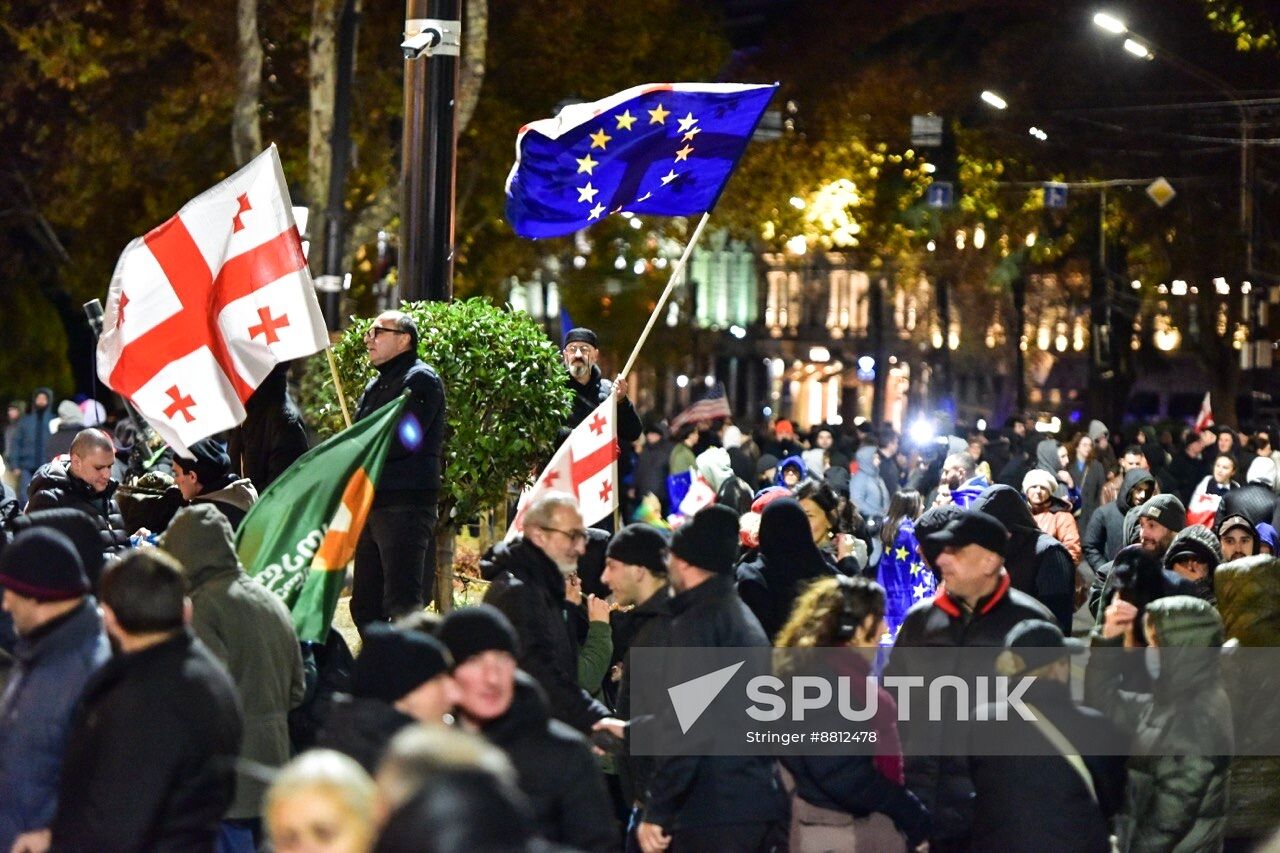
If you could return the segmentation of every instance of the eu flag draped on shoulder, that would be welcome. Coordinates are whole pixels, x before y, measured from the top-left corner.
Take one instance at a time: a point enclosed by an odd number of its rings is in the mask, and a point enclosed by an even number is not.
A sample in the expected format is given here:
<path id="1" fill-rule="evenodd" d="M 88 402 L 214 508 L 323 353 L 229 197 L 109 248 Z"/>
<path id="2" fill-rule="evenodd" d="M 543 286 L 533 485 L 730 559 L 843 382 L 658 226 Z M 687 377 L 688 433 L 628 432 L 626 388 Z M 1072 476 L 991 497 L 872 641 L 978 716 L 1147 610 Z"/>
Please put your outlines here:
<path id="1" fill-rule="evenodd" d="M 131 402 L 170 446 L 183 455 L 194 442 L 240 424 L 247 416 L 243 404 L 277 363 L 317 353 L 328 346 L 328 338 L 294 220 L 281 164 L 274 145 L 231 176 L 187 203 L 176 215 L 126 246 L 113 275 L 97 351 L 98 374 L 105 384 Z"/>
<path id="2" fill-rule="evenodd" d="M 521 128 L 517 138 L 515 163 L 507 179 L 507 217 L 517 235 L 528 238 L 546 238 L 571 233 L 624 210 L 639 215 L 683 216 L 707 212 L 713 207 L 775 91 L 777 85 L 676 83 L 639 85 L 599 101 L 568 106 L 554 118 L 535 121 Z"/>

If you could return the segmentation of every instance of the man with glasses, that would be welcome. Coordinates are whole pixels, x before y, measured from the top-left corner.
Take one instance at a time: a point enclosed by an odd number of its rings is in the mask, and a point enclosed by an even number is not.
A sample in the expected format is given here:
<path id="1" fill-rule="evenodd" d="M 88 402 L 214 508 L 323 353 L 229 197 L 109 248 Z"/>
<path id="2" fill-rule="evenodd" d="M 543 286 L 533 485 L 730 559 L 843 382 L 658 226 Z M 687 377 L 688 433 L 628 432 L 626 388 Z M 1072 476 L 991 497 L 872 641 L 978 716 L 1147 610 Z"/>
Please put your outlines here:
<path id="1" fill-rule="evenodd" d="M 609 715 L 607 709 L 578 685 L 577 672 L 580 643 L 573 627 L 578 621 L 567 619 L 566 579 L 577 571 L 578 561 L 585 551 L 588 535 L 575 497 L 566 493 L 551 491 L 532 504 L 525 513 L 522 537 L 499 544 L 481 561 L 481 575 L 491 583 L 483 602 L 496 606 L 512 623 L 519 639 L 518 666 L 534 678 L 548 695 L 552 716 L 586 733 L 596 721 Z"/>
<path id="2" fill-rule="evenodd" d="M 436 372 L 417 357 L 418 331 L 412 318 L 400 311 L 385 311 L 376 318 L 363 337 L 368 356 L 379 375 L 367 385 L 357 408 L 356 420 L 366 418 L 408 390 L 409 396 L 403 419 L 392 440 L 370 512 L 356 550 L 351 605 L 352 619 L 361 632 L 368 623 L 392 620 L 423 608 L 425 583 L 430 585 L 435 569 L 434 529 L 438 516 L 437 501 L 442 482 L 442 445 L 445 420 L 444 386 Z"/>

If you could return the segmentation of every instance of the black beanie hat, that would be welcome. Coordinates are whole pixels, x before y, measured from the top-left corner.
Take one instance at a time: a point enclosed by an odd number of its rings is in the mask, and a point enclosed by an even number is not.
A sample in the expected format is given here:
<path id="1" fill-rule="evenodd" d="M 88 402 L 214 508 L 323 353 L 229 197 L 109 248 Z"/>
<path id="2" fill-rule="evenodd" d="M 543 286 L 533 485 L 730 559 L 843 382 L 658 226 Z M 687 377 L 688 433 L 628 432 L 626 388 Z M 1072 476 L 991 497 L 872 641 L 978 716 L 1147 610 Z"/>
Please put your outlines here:
<path id="1" fill-rule="evenodd" d="M 962 508 L 954 504 L 946 504 L 929 508 L 916 520 L 914 528 L 916 537 L 925 560 L 930 566 L 934 566 L 943 549 L 943 545 L 934 545 L 930 543 L 930 535 L 941 530 L 951 521 L 960 515 Z"/>
<path id="2" fill-rule="evenodd" d="M 606 552 L 606 557 L 616 559 L 625 564 L 641 566 L 658 575 L 666 575 L 667 569 L 665 557 L 670 545 L 667 535 L 661 530 L 648 524 L 636 523 L 627 526 L 617 533 L 609 543 Z"/>
<path id="3" fill-rule="evenodd" d="M 37 511 L 17 516 L 11 524 L 14 534 L 30 529 L 41 527 L 55 530 L 65 535 L 76 550 L 92 588 L 96 588 L 105 560 L 101 533 L 92 516 L 78 509 L 65 507 Z"/>
<path id="4" fill-rule="evenodd" d="M 90 586 L 81 559 L 70 539 L 59 531 L 44 527 L 35 527 L 18 534 L 0 553 L 0 585 L 21 596 L 43 602 L 68 600 L 89 594 Z"/>
<path id="5" fill-rule="evenodd" d="M 597 347 L 597 336 L 592 330 L 580 327 L 569 331 L 565 338 L 565 346 L 571 343 L 578 342 L 583 342 L 588 344 L 593 347 Z"/>
<path id="6" fill-rule="evenodd" d="M 176 456 L 179 463 L 185 470 L 195 473 L 198 480 L 203 486 L 218 486 L 226 479 L 230 472 L 231 466 L 230 458 L 223 446 L 213 439 L 204 439 L 191 445 L 187 454 Z"/>
<path id="7" fill-rule="evenodd" d="M 416 631 L 401 630 L 381 623 L 373 623 L 366 628 L 363 639 L 363 647 L 352 668 L 351 693 L 357 697 L 378 699 L 391 705 L 426 682 L 450 670 L 452 663 L 450 653 L 439 639 Z"/>
<path id="8" fill-rule="evenodd" d="M 518 639 L 515 629 L 505 615 L 492 605 L 481 604 L 457 609 L 449 613 L 442 622 L 438 632 L 439 639 L 447 646 L 454 660 L 454 666 L 460 665 L 469 658 L 487 651 L 503 651 L 518 657 Z"/>
<path id="9" fill-rule="evenodd" d="M 738 552 L 739 530 L 739 515 L 726 505 L 713 504 L 699 511 L 687 522 L 673 533 L 671 544 L 671 552 L 692 565 L 717 574 L 733 574 Z"/>

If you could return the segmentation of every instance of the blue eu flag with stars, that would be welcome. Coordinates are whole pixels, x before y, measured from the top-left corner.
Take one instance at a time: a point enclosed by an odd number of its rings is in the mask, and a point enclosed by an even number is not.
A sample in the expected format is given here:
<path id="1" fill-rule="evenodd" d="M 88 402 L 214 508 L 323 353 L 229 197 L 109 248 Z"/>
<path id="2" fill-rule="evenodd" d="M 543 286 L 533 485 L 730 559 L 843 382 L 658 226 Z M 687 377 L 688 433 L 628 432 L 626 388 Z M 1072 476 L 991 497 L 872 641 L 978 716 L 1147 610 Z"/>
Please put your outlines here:
<path id="1" fill-rule="evenodd" d="M 635 214 L 676 216 L 702 213 L 712 209 L 777 87 L 773 85 L 685 84 L 639 85 L 600 101 L 567 106 L 555 118 L 536 121 L 522 128 L 517 139 L 517 159 L 507 179 L 506 216 L 517 234 L 527 238 L 555 237 L 573 232 L 624 210 Z"/>

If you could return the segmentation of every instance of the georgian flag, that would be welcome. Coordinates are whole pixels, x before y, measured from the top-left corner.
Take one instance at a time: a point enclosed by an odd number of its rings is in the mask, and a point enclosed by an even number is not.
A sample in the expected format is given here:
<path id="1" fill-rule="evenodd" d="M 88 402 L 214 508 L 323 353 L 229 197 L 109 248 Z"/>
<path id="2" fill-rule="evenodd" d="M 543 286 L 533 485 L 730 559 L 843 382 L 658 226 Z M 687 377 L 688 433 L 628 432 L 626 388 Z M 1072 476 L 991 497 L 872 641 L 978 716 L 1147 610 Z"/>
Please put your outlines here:
<path id="1" fill-rule="evenodd" d="M 523 519 L 528 506 L 550 491 L 567 492 L 577 497 L 584 524 L 589 526 L 609 516 L 618 505 L 618 482 L 616 461 L 619 455 L 616 430 L 616 395 L 610 394 L 608 399 L 582 421 L 567 438 L 535 481 L 524 489 L 518 504 L 516 516 L 505 537 L 508 541 L 523 532 Z"/>
<path id="2" fill-rule="evenodd" d="M 97 350 L 98 373 L 103 382 L 131 402 L 170 446 L 182 454 L 190 444 L 243 422 L 245 401 L 277 363 L 313 354 L 328 346 L 328 336 L 308 270 L 277 151 L 273 145 L 237 172 L 186 204 L 175 216 L 125 247 L 113 274 Z"/>

